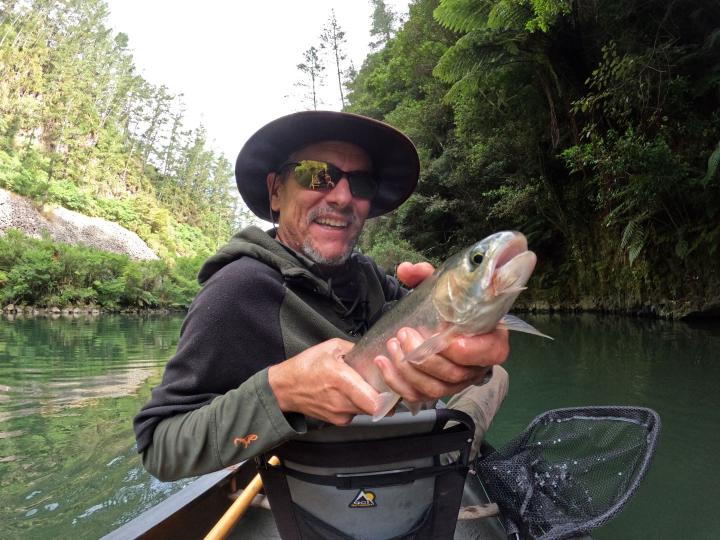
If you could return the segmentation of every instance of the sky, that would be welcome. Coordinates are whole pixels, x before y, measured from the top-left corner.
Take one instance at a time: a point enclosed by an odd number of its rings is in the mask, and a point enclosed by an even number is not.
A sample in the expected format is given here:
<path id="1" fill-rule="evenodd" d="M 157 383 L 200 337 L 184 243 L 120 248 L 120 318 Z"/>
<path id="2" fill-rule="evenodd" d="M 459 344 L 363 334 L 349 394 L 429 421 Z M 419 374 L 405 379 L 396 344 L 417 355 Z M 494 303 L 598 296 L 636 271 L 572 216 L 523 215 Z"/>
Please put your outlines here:
<path id="1" fill-rule="evenodd" d="M 369 50 L 371 16 L 372 10 L 369 0 L 282 0 L 236 1 L 206 0 L 202 2 L 182 0 L 109 0 L 110 15 L 109 23 L 115 31 L 127 33 L 138 72 L 153 85 L 166 85 L 172 93 L 182 93 L 186 109 L 186 127 L 205 125 L 211 148 L 222 153 L 233 163 L 244 142 L 258 129 L 268 122 L 282 115 L 309 108 L 302 98 L 303 92 L 295 84 L 304 78 L 296 66 L 303 61 L 303 52 L 311 46 L 319 47 L 321 32 L 334 8 L 339 25 L 346 33 L 348 58 L 359 69 Z M 328 65 L 325 82 L 329 93 L 321 109 L 340 110 L 337 84 Z M 396 13 L 406 17 L 408 0 L 385 0 Z"/>

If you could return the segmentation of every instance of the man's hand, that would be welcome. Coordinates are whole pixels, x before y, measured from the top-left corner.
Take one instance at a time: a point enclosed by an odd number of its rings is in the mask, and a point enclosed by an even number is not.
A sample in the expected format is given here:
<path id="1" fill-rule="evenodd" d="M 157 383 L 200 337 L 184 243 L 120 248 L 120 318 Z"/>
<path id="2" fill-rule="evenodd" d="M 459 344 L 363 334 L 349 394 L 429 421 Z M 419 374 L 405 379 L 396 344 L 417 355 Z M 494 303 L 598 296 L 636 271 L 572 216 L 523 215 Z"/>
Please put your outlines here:
<path id="1" fill-rule="evenodd" d="M 356 414 L 373 414 L 376 406 L 377 392 L 354 370 L 343 361 L 341 356 L 352 348 L 353 343 L 339 339 L 332 339 L 314 346 L 279 364 L 270 367 L 268 373 L 270 385 L 278 401 L 281 410 L 285 412 L 298 412 L 337 425 L 347 425 Z"/>
<path id="2" fill-rule="evenodd" d="M 509 353 L 508 331 L 499 329 L 484 335 L 457 338 L 441 353 L 428 357 L 419 365 L 404 362 L 403 358 L 423 342 L 425 338 L 416 330 L 409 328 L 403 328 L 387 342 L 391 358 L 379 357 L 375 360 L 380 368 L 387 384 L 407 401 L 412 402 L 434 401 L 444 396 L 455 394 L 470 385 L 483 380 L 490 366 L 504 363 Z M 431 264 L 425 263 L 414 264 L 402 263 L 397 270 L 398 278 L 408 286 L 415 286 L 431 275 L 434 270 Z"/>

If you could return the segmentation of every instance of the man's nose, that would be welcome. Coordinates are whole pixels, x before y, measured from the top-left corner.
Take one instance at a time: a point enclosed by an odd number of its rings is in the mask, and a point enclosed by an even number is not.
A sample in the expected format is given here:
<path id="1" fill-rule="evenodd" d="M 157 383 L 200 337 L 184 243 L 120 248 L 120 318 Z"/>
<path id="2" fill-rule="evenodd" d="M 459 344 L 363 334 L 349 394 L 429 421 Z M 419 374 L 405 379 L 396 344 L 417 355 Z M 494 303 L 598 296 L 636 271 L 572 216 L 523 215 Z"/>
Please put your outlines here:
<path id="1" fill-rule="evenodd" d="M 331 191 L 329 191 L 326 196 L 326 201 L 339 207 L 344 207 L 351 203 L 353 198 L 347 178 L 343 176 Z"/>

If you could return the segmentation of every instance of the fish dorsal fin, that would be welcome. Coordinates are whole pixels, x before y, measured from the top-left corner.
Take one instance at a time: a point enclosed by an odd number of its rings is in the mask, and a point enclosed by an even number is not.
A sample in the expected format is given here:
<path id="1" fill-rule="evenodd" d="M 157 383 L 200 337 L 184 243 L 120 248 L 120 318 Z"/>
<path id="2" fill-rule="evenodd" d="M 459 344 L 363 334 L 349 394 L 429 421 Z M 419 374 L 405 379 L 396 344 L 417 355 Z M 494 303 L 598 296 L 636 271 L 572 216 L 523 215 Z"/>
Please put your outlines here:
<path id="1" fill-rule="evenodd" d="M 535 335 L 553 340 L 553 338 L 541 332 L 528 323 L 513 315 L 506 314 L 499 322 L 497 327 L 506 329 Z"/>

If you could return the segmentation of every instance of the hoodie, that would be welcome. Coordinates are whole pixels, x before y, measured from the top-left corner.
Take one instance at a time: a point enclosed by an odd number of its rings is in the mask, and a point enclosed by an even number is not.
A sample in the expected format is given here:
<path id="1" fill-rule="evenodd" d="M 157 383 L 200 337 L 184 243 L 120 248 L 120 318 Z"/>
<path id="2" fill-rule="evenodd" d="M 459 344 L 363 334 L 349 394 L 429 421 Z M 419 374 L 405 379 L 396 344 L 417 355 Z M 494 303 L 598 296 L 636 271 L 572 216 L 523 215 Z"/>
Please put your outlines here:
<path id="1" fill-rule="evenodd" d="M 153 389 L 151 398 L 134 419 L 138 451 L 142 453 L 145 467 L 158 478 L 169 480 L 210 472 L 254 456 L 306 431 L 313 421 L 300 414 L 281 412 L 268 382 L 267 368 L 325 340 L 337 337 L 355 342 L 391 304 L 406 293 L 396 280 L 380 270 L 370 258 L 353 252 L 346 264 L 330 273 L 324 271 L 309 259 L 276 241 L 271 234 L 250 226 L 236 235 L 202 266 L 198 277 L 203 287 L 193 302 L 183 323 L 176 353 L 168 363 L 160 385 Z"/>

